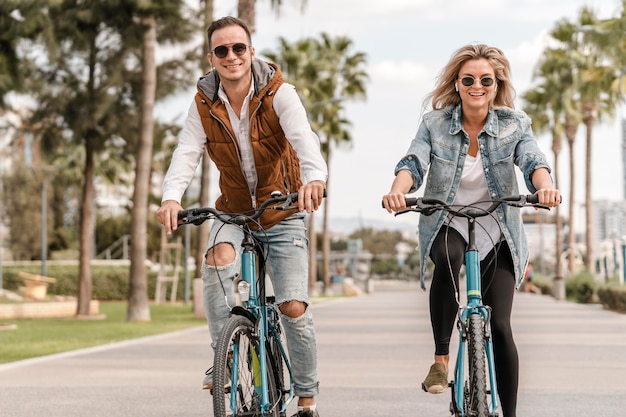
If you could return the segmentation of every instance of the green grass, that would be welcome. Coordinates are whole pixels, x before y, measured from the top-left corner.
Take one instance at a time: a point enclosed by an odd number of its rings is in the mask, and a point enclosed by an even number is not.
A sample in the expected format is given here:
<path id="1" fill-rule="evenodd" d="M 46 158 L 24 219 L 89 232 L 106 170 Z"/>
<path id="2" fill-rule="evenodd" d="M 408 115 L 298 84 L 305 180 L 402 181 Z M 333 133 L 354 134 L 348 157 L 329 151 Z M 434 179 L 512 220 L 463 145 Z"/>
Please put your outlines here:
<path id="1" fill-rule="evenodd" d="M 41 319 L 27 319 L 5 320 L 1 324 L 17 324 L 17 330 L 0 330 L 0 363 L 4 363 L 115 342 L 203 325 L 205 321 L 194 318 L 191 305 L 175 304 L 150 305 L 151 321 L 143 323 L 126 321 L 127 302 L 100 302 L 99 313 L 106 315 L 105 319 L 88 320 L 71 318 Z"/>

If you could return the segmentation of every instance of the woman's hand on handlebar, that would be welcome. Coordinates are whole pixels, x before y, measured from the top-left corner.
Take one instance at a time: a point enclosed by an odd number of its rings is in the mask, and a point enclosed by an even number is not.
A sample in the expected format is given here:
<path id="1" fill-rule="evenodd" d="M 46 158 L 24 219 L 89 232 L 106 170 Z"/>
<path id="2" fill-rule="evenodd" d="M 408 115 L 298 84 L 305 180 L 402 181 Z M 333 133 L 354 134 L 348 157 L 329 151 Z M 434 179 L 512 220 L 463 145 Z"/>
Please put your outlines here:
<path id="1" fill-rule="evenodd" d="M 542 167 L 533 171 L 531 178 L 532 183 L 537 191 L 534 195 L 537 195 L 539 200 L 539 204 L 548 207 L 556 207 L 561 203 L 562 199 L 559 190 L 555 188 L 553 182 L 547 169 Z"/>
<path id="2" fill-rule="evenodd" d="M 308 214 L 318 209 L 322 202 L 324 197 L 326 185 L 324 181 L 318 180 L 314 180 L 302 186 L 298 191 L 298 209 L 301 211 L 305 210 Z"/>
<path id="3" fill-rule="evenodd" d="M 167 235 L 171 235 L 178 227 L 179 222 L 178 217 L 178 213 L 184 208 L 177 201 L 171 200 L 167 200 L 162 203 L 160 208 L 156 211 L 156 216 L 159 222 L 165 226 L 166 231 Z"/>
<path id="4" fill-rule="evenodd" d="M 538 203 L 545 206 L 550 207 L 555 207 L 561 204 L 562 198 L 558 189 L 550 188 L 539 189 L 535 194 L 539 197 Z"/>
<path id="5" fill-rule="evenodd" d="M 405 194 L 411 189 L 414 182 L 413 178 L 409 171 L 401 170 L 397 174 L 394 180 L 389 193 L 383 196 L 383 200 L 382 203 L 384 208 L 390 213 L 397 212 L 406 208 Z"/>
<path id="6" fill-rule="evenodd" d="M 406 197 L 405 193 L 389 191 L 391 192 L 383 196 L 382 200 L 383 206 L 389 213 L 397 212 L 406 208 Z"/>

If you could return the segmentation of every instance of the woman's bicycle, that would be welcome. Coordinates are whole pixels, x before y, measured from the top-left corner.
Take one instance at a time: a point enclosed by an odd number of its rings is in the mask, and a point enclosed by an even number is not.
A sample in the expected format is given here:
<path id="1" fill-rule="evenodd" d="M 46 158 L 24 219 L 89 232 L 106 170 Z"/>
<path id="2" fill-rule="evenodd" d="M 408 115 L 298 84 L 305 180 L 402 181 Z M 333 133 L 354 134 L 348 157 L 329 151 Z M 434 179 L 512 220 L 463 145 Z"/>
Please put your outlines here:
<path id="1" fill-rule="evenodd" d="M 213 208 L 198 208 L 181 211 L 178 216 L 182 223 L 198 225 L 209 219 L 218 219 L 225 223 L 236 225 L 244 232 L 241 259 L 242 263 L 241 278 L 237 286 L 242 305 L 232 307 L 230 317 L 224 326 L 216 345 L 214 353 L 212 398 L 215 417 L 285 417 L 287 407 L 294 397 L 294 391 L 291 374 L 291 367 L 281 335 L 281 325 L 274 296 L 266 294 L 265 275 L 265 254 L 263 246 L 255 237 L 249 225 L 255 224 L 265 210 L 295 210 L 298 197 L 297 193 L 285 195 L 273 192 L 271 197 L 250 214 L 239 214 L 225 213 Z"/>
<path id="2" fill-rule="evenodd" d="M 507 196 L 491 202 L 478 202 L 473 205 L 463 206 L 450 205 L 441 200 L 429 198 L 406 198 L 407 209 L 398 212 L 397 215 L 409 212 L 417 212 L 427 216 L 443 209 L 453 216 L 460 216 L 467 219 L 469 235 L 465 259 L 467 305 L 459 305 L 457 324 L 459 335 L 459 344 L 454 373 L 454 378 L 450 383 L 452 398 L 449 411 L 456 417 L 497 417 L 498 397 L 490 323 L 491 315 L 491 308 L 482 302 L 480 258 L 475 239 L 476 218 L 490 215 L 502 204 L 518 207 L 532 207 L 549 209 L 549 207 L 538 204 L 537 194 Z M 477 207 L 476 204 L 490 204 L 485 208 Z"/>

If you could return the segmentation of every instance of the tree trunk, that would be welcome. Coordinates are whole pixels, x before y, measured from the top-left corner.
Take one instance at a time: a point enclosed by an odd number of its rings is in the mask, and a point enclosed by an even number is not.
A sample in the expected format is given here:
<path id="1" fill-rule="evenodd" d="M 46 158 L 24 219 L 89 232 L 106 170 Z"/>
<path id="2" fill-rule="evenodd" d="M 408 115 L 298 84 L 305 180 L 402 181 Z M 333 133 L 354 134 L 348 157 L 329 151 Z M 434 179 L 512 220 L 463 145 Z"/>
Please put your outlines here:
<path id="1" fill-rule="evenodd" d="M 143 60 L 141 116 L 139 138 L 135 159 L 135 176 L 133 198 L 133 206 L 131 214 L 131 259 L 127 316 L 127 321 L 150 321 L 149 299 L 147 289 L 147 275 L 145 265 L 147 254 L 147 222 L 153 140 L 153 111 L 155 102 L 157 70 L 155 57 L 156 41 L 156 23 L 154 15 L 143 17 L 142 22 L 147 28 L 143 38 Z"/>
<path id="2" fill-rule="evenodd" d="M 568 246 L 568 275 L 572 275 L 575 271 L 575 260 L 574 251 L 576 242 L 575 225 L 574 219 L 575 217 L 575 153 L 574 143 L 577 129 L 577 123 L 570 120 L 566 120 L 566 135 L 568 143 L 569 157 L 569 182 L 570 186 L 569 193 L 568 216 L 568 231 L 569 229 L 567 248 Z"/>
<path id="3" fill-rule="evenodd" d="M 93 253 L 93 215 L 94 193 L 94 152 L 92 144 L 93 138 L 87 137 L 85 145 L 85 161 L 81 208 L 80 231 L 79 260 L 78 295 L 76 316 L 88 316 L 90 313 L 90 303 L 92 295 L 92 281 L 91 260 Z"/>
<path id="4" fill-rule="evenodd" d="M 554 295 L 556 299 L 565 299 L 565 291 L 563 277 L 563 269 L 561 259 L 561 255 L 563 251 L 563 243 L 562 220 L 560 214 L 560 205 L 555 207 L 554 215 L 556 216 L 555 223 L 556 228 L 555 237 L 556 240 L 555 245 L 555 269 L 554 284 L 555 288 Z M 559 189 L 559 156 L 561 148 L 559 138 L 559 145 L 554 144 L 553 146 L 555 162 L 553 167 L 555 188 Z M 557 140 L 553 138 L 553 142 Z"/>
<path id="5" fill-rule="evenodd" d="M 315 212 L 312 212 L 309 216 L 308 230 L 309 240 L 309 290 L 310 294 L 314 294 L 316 290 L 317 284 L 317 236 L 315 228 Z"/>
<path id="6" fill-rule="evenodd" d="M 323 206 L 323 219 L 322 236 L 323 240 L 322 243 L 323 265 L 323 273 L 324 293 L 327 293 L 330 289 L 331 280 L 330 263 L 330 240 L 328 223 L 329 221 L 328 217 L 329 199 L 329 185 L 327 180 L 326 189 L 326 197 Z M 327 153 L 326 159 L 329 172 L 330 170 L 330 153 Z"/>
<path id="7" fill-rule="evenodd" d="M 245 22 L 248 26 L 250 33 L 253 34 L 255 33 L 255 0 L 238 0 L 238 17 Z"/>
<path id="8" fill-rule="evenodd" d="M 95 105 L 96 101 L 95 86 L 97 55 L 96 41 L 95 36 L 91 36 L 88 61 L 87 99 L 86 104 L 87 110 L 86 115 L 87 119 L 84 128 L 85 160 L 81 208 L 79 252 L 79 275 L 77 309 L 77 316 L 90 316 L 90 303 L 92 296 L 92 281 L 91 260 L 94 254 L 94 220 L 95 214 L 94 207 L 95 195 L 94 188 L 95 166 L 94 155 L 98 140 L 95 117 Z"/>
<path id="9" fill-rule="evenodd" d="M 205 222 L 197 227 L 198 233 L 198 238 L 196 250 L 196 262 L 195 277 L 202 277 L 202 268 L 205 261 L 204 256 L 207 248 L 210 232 L 210 222 Z M 199 204 L 202 207 L 208 207 L 210 204 L 210 160 L 209 155 L 205 153 L 202 159 L 202 165 Z"/>
<path id="10" fill-rule="evenodd" d="M 198 240 L 196 250 L 196 262 L 195 277 L 201 277 L 205 251 L 206 250 L 210 233 L 210 222 L 205 222 L 197 228 L 198 232 Z M 209 155 L 205 153 L 202 159 L 202 169 L 200 190 L 199 203 L 201 207 L 206 207 L 210 205 L 210 169 L 211 165 Z M 206 30 L 213 19 L 213 0 L 204 0 L 204 29 Z M 209 52 L 208 38 L 204 36 L 202 60 L 202 67 L 204 74 L 210 70 L 210 64 L 206 58 Z"/>
<path id="11" fill-rule="evenodd" d="M 585 203 L 586 233 L 586 259 L 585 261 L 586 269 L 595 276 L 594 234 L 593 225 L 592 198 L 592 135 L 595 118 L 595 108 L 590 107 L 585 118 L 586 132 L 586 158 L 585 165 L 586 169 L 585 186 Z"/>

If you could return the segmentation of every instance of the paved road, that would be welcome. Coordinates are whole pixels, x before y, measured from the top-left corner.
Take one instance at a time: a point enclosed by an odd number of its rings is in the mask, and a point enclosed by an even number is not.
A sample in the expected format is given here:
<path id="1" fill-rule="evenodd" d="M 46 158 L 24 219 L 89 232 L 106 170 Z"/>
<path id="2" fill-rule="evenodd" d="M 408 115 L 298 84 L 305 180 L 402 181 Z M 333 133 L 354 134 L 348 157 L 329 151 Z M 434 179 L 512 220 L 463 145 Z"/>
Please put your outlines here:
<path id="1" fill-rule="evenodd" d="M 203 373 L 211 359 L 208 331 L 202 326 L 189 330 L 64 354 L 0 365 L 0 416 L 95 417 L 128 416 L 136 417 L 211 416 L 209 394 L 199 389 Z M 420 391 L 420 383 L 431 362 L 433 348 L 427 312 L 427 295 L 415 285 L 389 286 L 378 283 L 371 295 L 325 301 L 314 306 L 319 346 L 321 393 L 317 400 L 322 417 L 448 416 L 449 394 L 431 395 Z M 626 408 L 626 316 L 602 310 L 598 307 L 555 301 L 550 297 L 520 293 L 515 298 L 514 327 L 522 364 L 518 417 L 622 417 Z"/>

